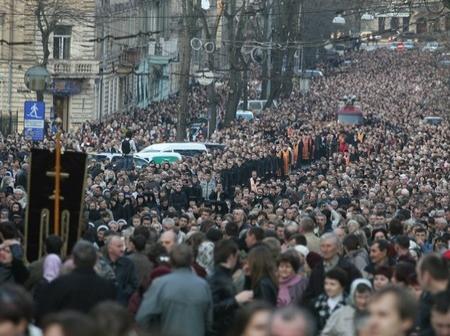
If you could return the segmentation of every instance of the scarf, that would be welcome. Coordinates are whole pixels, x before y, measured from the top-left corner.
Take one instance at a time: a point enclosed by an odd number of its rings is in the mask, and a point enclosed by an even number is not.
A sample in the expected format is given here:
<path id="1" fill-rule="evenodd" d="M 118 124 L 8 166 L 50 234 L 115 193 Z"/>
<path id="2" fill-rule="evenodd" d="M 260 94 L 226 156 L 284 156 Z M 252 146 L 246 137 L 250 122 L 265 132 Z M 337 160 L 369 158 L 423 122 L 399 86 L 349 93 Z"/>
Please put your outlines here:
<path id="1" fill-rule="evenodd" d="M 62 264 L 61 260 L 59 256 L 55 254 L 50 254 L 45 258 L 43 266 L 43 276 L 48 282 L 52 282 L 54 280 L 59 276 L 62 265 Z"/>
<path id="2" fill-rule="evenodd" d="M 296 274 L 284 280 L 280 280 L 279 284 L 279 288 L 277 302 L 277 307 L 281 307 L 288 306 L 291 302 L 292 299 L 290 295 L 290 288 L 295 286 L 296 285 L 301 281 L 301 277 Z"/>

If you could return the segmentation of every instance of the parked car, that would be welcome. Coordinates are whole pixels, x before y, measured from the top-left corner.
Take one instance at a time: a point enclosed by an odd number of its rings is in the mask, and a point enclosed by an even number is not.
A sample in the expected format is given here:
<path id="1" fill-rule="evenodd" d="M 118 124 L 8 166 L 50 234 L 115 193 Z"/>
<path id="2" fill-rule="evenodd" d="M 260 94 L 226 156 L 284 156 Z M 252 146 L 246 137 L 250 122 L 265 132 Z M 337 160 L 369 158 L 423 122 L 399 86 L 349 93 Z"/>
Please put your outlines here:
<path id="1" fill-rule="evenodd" d="M 248 100 L 247 103 L 247 107 L 246 111 L 250 111 L 256 113 L 254 114 L 259 114 L 264 108 L 267 102 L 268 101 L 264 99 L 262 100 Z M 238 105 L 237 110 L 240 111 L 238 110 L 244 111 L 244 101 L 241 100 Z M 278 104 L 276 100 L 273 100 L 271 107 L 278 107 Z"/>
<path id="2" fill-rule="evenodd" d="M 340 56 L 344 56 L 344 55 L 346 51 L 347 50 L 345 45 L 343 44 L 338 44 L 334 45 L 333 49 L 331 50 L 333 50 Z"/>
<path id="3" fill-rule="evenodd" d="M 201 143 L 191 142 L 185 142 L 183 143 L 164 143 L 154 144 L 147 147 L 142 150 L 137 154 L 149 153 L 153 153 L 170 152 L 177 153 L 181 155 L 190 157 L 202 154 L 208 151 L 205 145 Z"/>
<path id="4" fill-rule="evenodd" d="M 442 117 L 434 116 L 428 116 L 423 119 L 424 123 L 434 125 L 438 125 L 442 123 L 443 119 Z"/>
<path id="5" fill-rule="evenodd" d="M 135 154 L 135 157 L 146 161 L 148 165 L 151 162 L 155 163 L 160 164 L 164 162 L 172 163 L 174 162 L 181 161 L 182 160 L 182 156 L 178 153 L 172 152 L 149 152 L 145 153 L 139 153 Z"/>
<path id="6" fill-rule="evenodd" d="M 209 152 L 210 151 L 218 150 L 223 151 L 226 147 L 226 145 L 224 144 L 216 143 L 206 142 L 205 145 Z"/>
<path id="7" fill-rule="evenodd" d="M 401 51 L 405 50 L 405 46 L 404 42 L 391 42 L 388 47 L 390 50 L 397 51 Z"/>
<path id="8" fill-rule="evenodd" d="M 120 169 L 125 166 L 125 156 L 121 153 L 88 153 L 88 160 L 93 160 L 97 162 L 105 162 L 112 165 L 113 169 Z M 149 162 L 141 158 L 137 154 L 133 154 L 133 160 L 134 166 L 140 169 L 149 164 Z"/>
<path id="9" fill-rule="evenodd" d="M 310 78 L 324 77 L 324 75 L 322 71 L 314 69 L 306 69 L 302 71 L 304 72 L 299 72 L 299 75 L 304 78 Z"/>
<path id="10" fill-rule="evenodd" d="M 127 158 L 125 156 L 121 155 L 119 156 L 114 156 L 111 161 L 112 166 L 113 170 L 117 170 L 124 169 L 126 166 L 126 162 Z M 147 166 L 148 166 L 149 162 L 145 160 L 134 155 L 133 156 L 133 161 L 134 167 L 138 168 L 136 169 L 141 169 Z"/>
<path id="11" fill-rule="evenodd" d="M 250 121 L 254 119 L 254 115 L 252 111 L 244 110 L 237 110 L 236 113 L 236 119 L 239 120 L 243 120 Z"/>
<path id="12" fill-rule="evenodd" d="M 427 42 L 423 48 L 422 47 L 422 51 L 433 52 L 437 51 L 441 49 L 441 47 L 437 41 L 430 41 L 432 42 Z"/>
<path id="13" fill-rule="evenodd" d="M 408 50 L 412 50 L 415 49 L 415 44 L 412 40 L 408 40 L 404 42 L 404 48 Z"/>
<path id="14" fill-rule="evenodd" d="M 440 66 L 449 67 L 450 65 L 450 53 L 442 53 L 438 62 Z"/>
<path id="15" fill-rule="evenodd" d="M 122 156 L 122 154 L 118 153 L 88 153 L 88 160 L 97 162 L 104 161 L 110 162 L 113 157 L 116 156 Z"/>

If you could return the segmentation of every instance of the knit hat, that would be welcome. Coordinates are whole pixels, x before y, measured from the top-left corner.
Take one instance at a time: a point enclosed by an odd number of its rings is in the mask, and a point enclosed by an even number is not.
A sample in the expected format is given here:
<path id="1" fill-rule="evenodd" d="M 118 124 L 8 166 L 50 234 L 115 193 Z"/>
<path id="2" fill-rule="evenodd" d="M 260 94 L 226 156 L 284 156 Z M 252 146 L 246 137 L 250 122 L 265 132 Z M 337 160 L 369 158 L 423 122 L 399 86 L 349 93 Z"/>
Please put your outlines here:
<path id="1" fill-rule="evenodd" d="M 109 227 L 105 225 L 101 225 L 97 228 L 97 232 L 104 230 L 102 231 L 108 231 L 109 229 Z"/>
<path id="2" fill-rule="evenodd" d="M 119 219 L 117 222 L 117 223 L 119 226 L 120 227 L 126 226 L 127 225 L 127 221 L 124 219 Z"/>

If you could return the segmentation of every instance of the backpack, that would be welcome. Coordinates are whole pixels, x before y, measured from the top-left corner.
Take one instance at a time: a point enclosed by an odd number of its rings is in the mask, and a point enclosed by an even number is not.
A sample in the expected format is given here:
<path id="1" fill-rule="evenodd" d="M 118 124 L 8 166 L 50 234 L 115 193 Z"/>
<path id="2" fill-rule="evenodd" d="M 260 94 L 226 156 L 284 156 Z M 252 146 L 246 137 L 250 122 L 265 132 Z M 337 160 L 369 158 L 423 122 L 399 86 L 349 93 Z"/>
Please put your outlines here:
<path id="1" fill-rule="evenodd" d="M 124 139 L 121 146 L 122 152 L 124 154 L 129 154 L 131 151 L 131 147 L 129 139 Z"/>

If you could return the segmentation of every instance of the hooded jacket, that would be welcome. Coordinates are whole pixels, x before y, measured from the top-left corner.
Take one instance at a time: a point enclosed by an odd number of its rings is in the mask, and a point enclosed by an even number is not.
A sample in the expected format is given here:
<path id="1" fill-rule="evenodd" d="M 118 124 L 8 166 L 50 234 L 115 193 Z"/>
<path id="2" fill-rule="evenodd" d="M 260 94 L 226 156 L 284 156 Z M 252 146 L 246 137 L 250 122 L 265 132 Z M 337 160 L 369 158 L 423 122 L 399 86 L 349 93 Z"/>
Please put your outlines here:
<path id="1" fill-rule="evenodd" d="M 351 285 L 350 294 L 348 298 L 348 305 L 344 306 L 340 308 L 331 315 L 321 333 L 321 336 L 354 336 L 355 334 L 354 322 L 355 316 L 358 312 L 355 306 L 355 297 L 356 289 L 359 284 L 364 284 L 371 288 L 373 288 L 369 280 L 361 278 L 354 280 Z"/>

